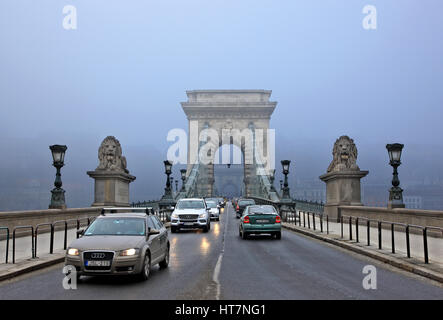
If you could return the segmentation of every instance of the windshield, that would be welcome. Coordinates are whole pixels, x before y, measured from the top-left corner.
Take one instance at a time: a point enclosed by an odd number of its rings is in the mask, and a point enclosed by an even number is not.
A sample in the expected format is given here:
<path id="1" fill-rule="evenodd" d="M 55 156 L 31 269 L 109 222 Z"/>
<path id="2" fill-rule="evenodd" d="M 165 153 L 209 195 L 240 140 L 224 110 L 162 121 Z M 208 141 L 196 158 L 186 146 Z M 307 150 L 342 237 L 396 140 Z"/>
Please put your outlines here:
<path id="1" fill-rule="evenodd" d="M 142 218 L 99 218 L 94 221 L 85 233 L 86 236 L 103 235 L 122 235 L 137 236 L 141 236 L 145 235 L 145 220 Z"/>
<path id="2" fill-rule="evenodd" d="M 253 205 L 255 204 L 254 200 L 241 200 L 243 201 L 239 201 L 239 206 L 244 206 Z"/>
<path id="3" fill-rule="evenodd" d="M 276 211 L 274 207 L 272 206 L 251 206 L 249 209 L 249 213 L 252 214 L 276 214 Z"/>
<path id="4" fill-rule="evenodd" d="M 179 201 L 177 205 L 177 209 L 204 209 L 205 207 L 205 205 L 203 201 L 199 200 L 187 200 L 185 201 Z"/>
<path id="5" fill-rule="evenodd" d="M 215 208 L 217 205 L 215 202 L 211 201 L 207 201 L 206 203 L 207 207 L 211 208 Z"/>

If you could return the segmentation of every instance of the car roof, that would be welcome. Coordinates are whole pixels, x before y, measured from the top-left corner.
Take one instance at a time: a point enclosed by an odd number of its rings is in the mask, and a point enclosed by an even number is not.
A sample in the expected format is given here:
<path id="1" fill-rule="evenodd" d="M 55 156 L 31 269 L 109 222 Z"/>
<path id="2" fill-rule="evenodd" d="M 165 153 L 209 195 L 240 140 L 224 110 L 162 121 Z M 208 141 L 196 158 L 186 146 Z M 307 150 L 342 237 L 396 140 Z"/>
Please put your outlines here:
<path id="1" fill-rule="evenodd" d="M 97 218 L 145 218 L 147 217 L 146 213 L 142 213 L 130 212 L 125 213 L 119 212 L 121 213 L 106 213 L 103 215 L 98 216 Z"/>
<path id="2" fill-rule="evenodd" d="M 204 201 L 204 199 L 202 198 L 185 198 L 183 199 L 178 200 L 180 201 Z"/>

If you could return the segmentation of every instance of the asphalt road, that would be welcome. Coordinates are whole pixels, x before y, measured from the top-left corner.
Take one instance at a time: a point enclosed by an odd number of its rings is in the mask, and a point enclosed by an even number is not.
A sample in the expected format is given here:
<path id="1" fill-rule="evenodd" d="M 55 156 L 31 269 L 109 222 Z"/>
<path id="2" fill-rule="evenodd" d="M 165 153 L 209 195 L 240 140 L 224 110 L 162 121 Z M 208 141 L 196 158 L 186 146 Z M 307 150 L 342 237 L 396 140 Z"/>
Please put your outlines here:
<path id="1" fill-rule="evenodd" d="M 238 237 L 238 222 L 230 205 L 222 215 L 220 222 L 213 222 L 211 231 L 205 234 L 199 231 L 189 231 L 170 235 L 171 247 L 170 267 L 162 271 L 155 265 L 148 281 L 142 282 L 132 277 L 83 277 L 76 290 L 64 290 L 62 284 L 63 277 L 61 264 L 11 280 L 0 283 L 0 300 L 9 299 L 443 299 L 443 287 L 434 283 L 392 268 L 372 260 L 288 231 L 283 231 L 282 240 L 276 240 L 265 237 L 243 240 Z M 363 267 L 370 264 L 377 267 L 377 290 L 365 290 L 362 285 Z"/>

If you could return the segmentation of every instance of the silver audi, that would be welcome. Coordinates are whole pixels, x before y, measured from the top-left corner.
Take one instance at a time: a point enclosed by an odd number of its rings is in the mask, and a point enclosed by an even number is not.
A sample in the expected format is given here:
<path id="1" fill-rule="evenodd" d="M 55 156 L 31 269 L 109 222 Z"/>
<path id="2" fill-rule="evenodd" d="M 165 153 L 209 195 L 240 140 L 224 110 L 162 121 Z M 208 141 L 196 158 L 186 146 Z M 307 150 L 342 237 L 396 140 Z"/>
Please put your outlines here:
<path id="1" fill-rule="evenodd" d="M 79 230 L 80 237 L 72 242 L 66 252 L 65 265 L 71 265 L 76 268 L 77 276 L 86 275 L 102 275 L 106 274 L 123 275 L 137 274 L 143 280 L 147 280 L 152 266 L 159 264 L 160 268 L 167 268 L 169 263 L 169 257 L 170 245 L 168 237 L 168 232 L 156 215 L 142 213 L 126 212 L 124 213 L 103 213 L 85 230 Z"/>

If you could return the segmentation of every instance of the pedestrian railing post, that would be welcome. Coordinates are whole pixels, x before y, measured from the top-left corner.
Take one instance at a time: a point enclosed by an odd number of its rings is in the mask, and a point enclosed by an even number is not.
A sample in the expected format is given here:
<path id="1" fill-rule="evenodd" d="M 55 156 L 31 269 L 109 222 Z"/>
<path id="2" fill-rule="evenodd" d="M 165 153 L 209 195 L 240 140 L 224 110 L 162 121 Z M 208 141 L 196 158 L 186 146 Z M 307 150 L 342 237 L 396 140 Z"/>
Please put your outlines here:
<path id="1" fill-rule="evenodd" d="M 320 226 L 321 230 L 320 230 L 322 234 L 323 232 L 323 217 L 324 216 L 320 215 Z"/>
<path id="2" fill-rule="evenodd" d="M 427 227 L 424 227 L 423 230 L 423 238 L 424 254 L 424 258 L 425 264 L 427 264 L 429 263 L 428 250 L 427 233 Z"/>
<path id="3" fill-rule="evenodd" d="M 50 254 L 53 254 L 54 242 L 54 226 L 55 225 L 51 224 L 50 237 Z"/>
<path id="4" fill-rule="evenodd" d="M 303 211 L 303 227 L 306 228 L 306 213 L 307 212 Z"/>
<path id="5" fill-rule="evenodd" d="M 349 239 L 352 240 L 352 218 L 350 215 L 349 220 Z"/>
<path id="6" fill-rule="evenodd" d="M 313 229 L 315 232 L 316 228 L 315 217 L 315 213 L 312 213 L 313 225 Z"/>
<path id="7" fill-rule="evenodd" d="M 327 234 L 329 234 L 329 219 L 328 215 L 326 215 L 327 227 Z"/>
<path id="8" fill-rule="evenodd" d="M 356 241 L 358 244 L 359 240 L 359 219 L 357 216 L 356 221 L 355 227 L 356 229 Z"/>

